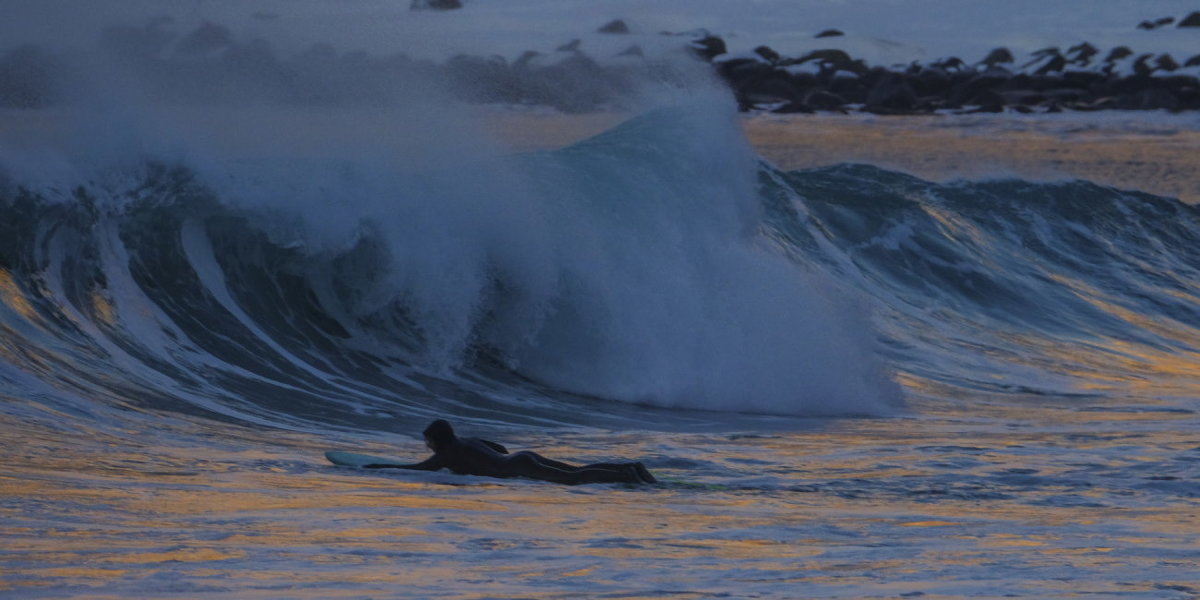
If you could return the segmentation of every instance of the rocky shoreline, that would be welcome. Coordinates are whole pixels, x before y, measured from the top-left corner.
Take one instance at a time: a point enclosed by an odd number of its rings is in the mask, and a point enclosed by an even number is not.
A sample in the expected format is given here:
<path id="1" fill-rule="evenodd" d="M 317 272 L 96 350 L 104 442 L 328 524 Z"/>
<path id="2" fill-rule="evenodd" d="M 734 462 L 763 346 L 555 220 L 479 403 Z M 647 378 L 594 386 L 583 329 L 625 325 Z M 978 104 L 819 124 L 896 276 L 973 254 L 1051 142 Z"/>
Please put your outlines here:
<path id="1" fill-rule="evenodd" d="M 414 59 L 402 54 L 378 56 L 360 52 L 340 52 L 323 43 L 286 57 L 263 40 L 239 41 L 229 29 L 210 22 L 188 32 L 176 31 L 165 17 L 137 26 L 110 27 L 102 33 L 96 52 L 136 77 L 153 97 L 173 102 L 235 104 L 266 100 L 294 106 L 388 105 L 411 94 L 412 82 L 439 82 L 438 91 L 458 101 L 550 107 L 573 114 L 624 107 L 646 81 L 683 86 L 687 79 L 676 57 L 648 52 L 633 42 L 614 56 L 590 57 L 577 38 L 554 49 L 528 51 L 513 59 L 497 56 L 457 55 L 440 62 Z M 1200 111 L 1200 55 L 1178 58 L 1165 53 L 1140 53 L 1126 46 L 1102 49 L 1085 42 L 1064 49 L 1048 47 L 1020 60 L 1008 48 L 997 48 L 975 62 L 952 56 L 924 64 L 874 65 L 833 47 L 788 57 L 764 45 L 745 55 L 730 56 L 723 38 L 704 31 L 662 34 L 675 48 L 704 64 L 731 89 L 741 110 L 772 113 L 861 112 L 885 115 L 1122 110 Z M 0 55 L 0 108 L 42 108 L 64 103 L 84 61 L 40 46 L 24 45 Z M 1137 27 L 1194 26 L 1200 48 L 1199 12 L 1175 22 L 1173 17 L 1144 22 Z M 596 33 L 615 38 L 628 35 L 630 28 L 618 18 L 599 27 Z M 817 38 L 837 38 L 843 32 L 825 29 Z"/>
<path id="2" fill-rule="evenodd" d="M 763 45 L 754 50 L 755 56 L 722 60 L 724 41 L 717 37 L 705 37 L 694 44 L 698 54 L 709 61 L 734 92 L 742 110 L 764 110 L 781 113 L 811 113 L 819 111 L 859 111 L 887 115 L 929 114 L 944 111 L 970 113 L 1090 111 L 1110 109 L 1183 111 L 1200 109 L 1200 80 L 1189 67 L 1200 67 L 1200 53 L 1181 64 L 1168 54 L 1137 53 L 1123 45 L 1104 52 L 1085 42 L 1064 51 L 1054 46 L 1034 53 L 1033 60 L 1017 68 L 1013 54 L 1008 48 L 996 48 L 978 62 L 970 63 L 954 56 L 928 64 L 912 64 L 902 68 L 871 66 L 839 49 L 816 50 L 797 57 L 786 57 Z"/>

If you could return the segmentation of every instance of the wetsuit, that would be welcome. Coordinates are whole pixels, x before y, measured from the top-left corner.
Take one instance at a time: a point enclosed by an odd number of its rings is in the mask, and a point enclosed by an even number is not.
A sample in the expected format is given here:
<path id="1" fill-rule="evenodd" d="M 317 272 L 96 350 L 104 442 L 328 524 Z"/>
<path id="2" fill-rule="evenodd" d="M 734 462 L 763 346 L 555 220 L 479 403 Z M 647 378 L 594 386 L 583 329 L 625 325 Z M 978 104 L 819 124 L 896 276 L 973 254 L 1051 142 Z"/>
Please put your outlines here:
<path id="1" fill-rule="evenodd" d="M 426 440 L 435 454 L 422 462 L 413 464 L 368 464 L 364 468 L 391 468 L 433 471 L 445 468 L 457 474 L 506 478 L 521 477 L 571 485 L 591 483 L 652 483 L 656 481 L 640 462 L 600 463 L 578 466 L 550 459 L 530 451 L 511 453 L 502 445 L 477 438 L 460 438 L 454 435 L 445 421 L 439 421 L 426 430 Z M 438 425 L 442 426 L 440 431 L 430 433 Z"/>

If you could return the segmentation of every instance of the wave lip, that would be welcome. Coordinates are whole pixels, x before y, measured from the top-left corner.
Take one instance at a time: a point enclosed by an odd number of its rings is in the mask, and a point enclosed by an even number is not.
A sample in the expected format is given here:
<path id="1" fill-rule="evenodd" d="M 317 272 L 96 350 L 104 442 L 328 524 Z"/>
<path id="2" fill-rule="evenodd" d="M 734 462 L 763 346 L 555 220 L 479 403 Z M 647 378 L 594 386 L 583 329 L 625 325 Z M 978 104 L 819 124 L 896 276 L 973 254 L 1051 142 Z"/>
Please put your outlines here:
<path id="1" fill-rule="evenodd" d="M 231 162 L 206 161 L 201 169 L 150 162 L 135 168 L 105 172 L 102 185 L 64 181 L 9 185 L 2 203 L 9 220 L 2 259 L 27 301 L 87 324 L 79 331 L 57 331 L 78 343 L 52 360 L 79 363 L 80 353 L 121 357 L 113 374 L 81 373 L 73 388 L 103 384 L 136 392 L 142 401 L 261 420 L 354 420 L 364 414 L 434 414 L 448 409 L 500 413 L 519 405 L 536 412 L 578 396 L 677 408 L 800 415 L 877 413 L 899 397 L 878 356 L 867 312 L 828 277 L 794 263 L 764 236 L 756 164 L 730 107 L 698 105 L 648 113 L 599 136 L 557 151 L 406 170 L 371 159 Z"/>
<path id="2" fill-rule="evenodd" d="M 858 288 L 878 300 L 890 348 L 888 356 L 906 380 L 951 386 L 956 392 L 1067 396 L 1145 393 L 1177 395 L 1195 384 L 1200 368 L 1200 255 L 1196 251 L 1200 230 L 1200 209 L 1175 200 L 1078 181 L 1043 183 L 1011 179 L 934 183 L 864 165 L 843 165 L 780 175 L 784 192 L 802 199 L 806 221 L 783 215 L 772 220 L 777 229 L 816 248 L 822 240 L 827 262 L 859 281 Z"/>
<path id="3" fill-rule="evenodd" d="M 207 161 L 201 166 L 144 162 L 78 179 L 79 169 L 38 170 L 22 180 L 22 164 L 12 164 L 0 194 L 0 332 L 6 343 L 0 377 L 23 389 L 49 388 L 115 403 L 291 426 L 306 422 L 360 427 L 447 413 L 503 421 L 589 422 L 638 411 L 629 405 L 783 415 L 885 415 L 901 404 L 900 380 L 910 392 L 950 398 L 965 394 L 1076 397 L 1134 393 L 1186 397 L 1200 372 L 1200 214 L 1178 201 L 1081 182 L 968 181 L 940 184 L 858 164 L 786 173 L 758 161 L 742 136 L 731 107 L 700 104 L 650 112 L 571 147 L 546 152 L 398 165 L 356 156 Z"/>

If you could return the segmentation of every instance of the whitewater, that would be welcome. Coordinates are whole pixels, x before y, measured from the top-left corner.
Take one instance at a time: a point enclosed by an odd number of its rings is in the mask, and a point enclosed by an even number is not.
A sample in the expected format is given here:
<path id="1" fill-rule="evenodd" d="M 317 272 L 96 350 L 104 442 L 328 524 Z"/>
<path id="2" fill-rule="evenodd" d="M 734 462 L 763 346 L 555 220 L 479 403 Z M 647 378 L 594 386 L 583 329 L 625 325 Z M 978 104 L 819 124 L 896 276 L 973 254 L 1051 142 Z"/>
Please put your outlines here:
<path id="1" fill-rule="evenodd" d="M 429 80 L 396 106 L 174 105 L 153 97 L 116 66 L 87 62 L 73 103 L 53 108 L 0 113 L 0 598 L 1195 598 L 1200 592 L 1200 208 L 1179 199 L 1077 179 L 1014 172 L 944 180 L 851 161 L 803 169 L 782 166 L 753 146 L 731 97 L 689 62 L 665 83 L 647 81 L 627 113 L 565 143 L 510 144 L 489 125 L 497 113 L 455 105 Z M 419 431 L 434 418 L 449 418 L 461 432 L 570 461 L 642 460 L 661 482 L 652 486 L 550 484 L 431 473 L 382 473 L 329 465 L 325 450 L 359 451 L 413 463 L 427 456 Z M 720 5 L 692 23 L 741 40 L 787 33 Z M 937 47 L 938 28 L 926 22 L 899 52 L 961 52 L 983 47 L 982 24 Z M 1162 2 L 1135 12 L 1124 4 L 1087 21 L 1097 36 L 1130 19 L 1178 13 L 1181 3 Z M 269 3 L 293 37 L 331 14 L 327 5 Z M 343 10 L 334 33 L 367 35 L 392 9 L 366 4 Z M 479 4 L 480 11 L 521 23 L 503 51 L 528 30 L 538 3 Z M 1194 116 L 1120 115 L 1158 136 L 1195 128 Z M 448 13 L 406 24 L 449 46 L 463 43 Z M 686 7 L 668 3 L 642 16 L 644 27 L 684 29 Z M 546 43 L 573 27 L 567 7 L 541 16 Z M 899 37 L 890 2 L 861 27 Z M 1113 118 L 1098 115 L 1039 120 L 1071 132 Z M 848 3 L 794 3 L 833 20 L 850 18 Z M 221 7 L 197 4 L 179 12 L 179 21 L 224 18 Z M 999 134 L 1022 122 L 996 119 L 970 126 Z M 123 18 L 154 12 L 133 1 L 112 10 Z M 1049 26 L 1029 34 L 1030 49 L 1058 30 Z M 47 18 L 76 5 L 55 2 L 36 12 Z"/>

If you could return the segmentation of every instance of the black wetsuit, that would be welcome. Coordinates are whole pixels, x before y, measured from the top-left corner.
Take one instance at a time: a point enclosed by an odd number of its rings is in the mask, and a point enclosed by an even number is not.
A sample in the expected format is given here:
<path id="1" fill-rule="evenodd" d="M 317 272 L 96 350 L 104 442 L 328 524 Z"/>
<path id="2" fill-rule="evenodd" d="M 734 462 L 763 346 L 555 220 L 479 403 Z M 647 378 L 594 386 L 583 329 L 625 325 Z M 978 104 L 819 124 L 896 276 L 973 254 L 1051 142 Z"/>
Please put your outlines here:
<path id="1" fill-rule="evenodd" d="M 454 437 L 435 445 L 433 456 L 419 463 L 411 464 L 368 464 L 364 468 L 390 468 L 433 471 L 445 468 L 457 474 L 506 478 L 521 477 L 571 485 L 591 483 L 656 483 L 654 478 L 640 462 L 610 463 L 600 463 L 578 466 L 550 459 L 530 451 L 511 453 L 502 445 L 482 439 Z"/>

